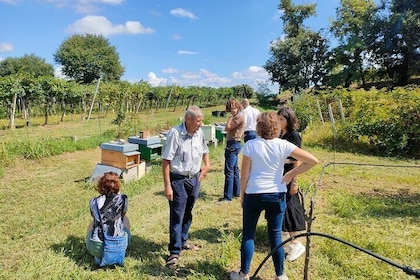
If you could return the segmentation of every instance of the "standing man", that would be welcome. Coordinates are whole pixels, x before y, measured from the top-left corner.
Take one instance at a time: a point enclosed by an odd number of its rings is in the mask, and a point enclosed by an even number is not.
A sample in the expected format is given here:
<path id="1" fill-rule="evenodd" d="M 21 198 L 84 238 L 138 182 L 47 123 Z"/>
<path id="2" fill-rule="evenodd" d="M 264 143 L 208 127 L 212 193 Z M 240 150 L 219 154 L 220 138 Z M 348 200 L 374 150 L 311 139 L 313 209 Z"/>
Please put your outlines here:
<path id="1" fill-rule="evenodd" d="M 199 250 L 198 246 L 187 243 L 188 239 L 188 232 L 192 222 L 192 210 L 199 194 L 201 180 L 206 176 L 210 168 L 209 151 L 201 128 L 203 116 L 201 109 L 196 106 L 191 106 L 185 111 L 184 123 L 172 128 L 169 132 L 167 136 L 164 152 L 162 158 L 162 171 L 164 182 L 164 193 L 169 202 L 170 213 L 169 230 L 169 244 L 168 248 L 170 254 L 166 261 L 166 266 L 173 269 L 177 268 L 178 263 L 181 250 Z"/>
<path id="2" fill-rule="evenodd" d="M 244 141 L 245 143 L 249 140 L 253 139 L 257 137 L 256 130 L 256 126 L 257 118 L 260 113 L 258 109 L 253 107 L 249 104 L 249 100 L 245 98 L 241 102 L 244 109 L 243 111 L 242 111 L 245 117 L 245 124 Z"/>

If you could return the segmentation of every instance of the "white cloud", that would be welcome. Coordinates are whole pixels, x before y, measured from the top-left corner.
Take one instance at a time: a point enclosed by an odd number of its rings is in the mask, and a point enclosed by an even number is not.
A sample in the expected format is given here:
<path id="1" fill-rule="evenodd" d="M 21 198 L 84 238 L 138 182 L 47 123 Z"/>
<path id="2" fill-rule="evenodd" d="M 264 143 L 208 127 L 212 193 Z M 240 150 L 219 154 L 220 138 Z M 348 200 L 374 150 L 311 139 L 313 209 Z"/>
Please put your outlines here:
<path id="1" fill-rule="evenodd" d="M 108 35 L 119 34 L 148 34 L 156 32 L 153 29 L 142 26 L 140 22 L 136 21 L 128 21 L 123 25 L 113 25 L 106 17 L 100 16 L 86 16 L 76 21 L 67 28 L 68 33 L 83 33 Z"/>
<path id="2" fill-rule="evenodd" d="M 243 71 L 232 72 L 231 77 L 223 77 L 215 73 L 203 68 L 199 69 L 199 71 L 183 71 L 173 68 L 168 68 L 161 70 L 163 76 L 170 75 L 166 77 L 159 77 L 153 72 L 149 72 L 148 77 L 149 82 L 153 87 L 160 86 L 174 85 L 174 84 L 182 86 L 193 86 L 216 87 L 229 87 L 241 84 L 248 84 L 257 90 L 259 83 L 265 83 L 269 80 L 269 75 L 264 68 L 257 66 L 251 66 Z"/>
<path id="3" fill-rule="evenodd" d="M 101 5 L 117 5 L 121 4 L 125 1 L 123 0 L 79 0 L 75 1 L 67 0 L 44 0 L 44 1 L 55 5 L 56 7 L 61 8 L 66 7 L 70 7 L 74 9 L 79 13 L 86 14 L 91 14 L 95 13 L 99 11 Z"/>
<path id="4" fill-rule="evenodd" d="M 200 72 L 199 70 L 200 74 L 201 74 L 209 78 L 213 78 L 219 76 L 215 73 L 213 73 L 207 70 L 202 68 L 201 70 L 200 68 Z"/>
<path id="5" fill-rule="evenodd" d="M 186 72 L 181 75 L 181 77 L 182 79 L 187 80 L 199 80 L 201 77 L 202 76 L 198 73 Z"/>
<path id="6" fill-rule="evenodd" d="M 201 53 L 198 52 L 184 50 L 180 50 L 176 53 L 182 55 L 196 55 Z"/>
<path id="7" fill-rule="evenodd" d="M 249 66 L 245 71 L 237 72 L 233 72 L 232 75 L 233 78 L 236 79 L 242 80 L 247 79 L 255 80 L 259 79 L 263 79 L 265 80 L 269 78 L 269 75 L 265 69 L 259 66 Z"/>
<path id="8" fill-rule="evenodd" d="M 149 82 L 152 87 L 163 86 L 165 86 L 167 81 L 165 78 L 158 78 L 155 73 L 151 72 L 149 72 L 148 75 Z"/>
<path id="9" fill-rule="evenodd" d="M 174 68 L 165 68 L 167 69 L 163 69 L 162 72 L 163 73 L 167 74 L 171 74 L 178 73 L 178 70 Z"/>
<path id="10" fill-rule="evenodd" d="M 275 14 L 272 18 L 272 20 L 277 21 L 278 19 L 279 21 L 282 15 L 283 17 L 284 12 L 285 11 L 281 9 L 281 10 L 278 9 Z"/>
<path id="11" fill-rule="evenodd" d="M 177 34 L 173 34 L 172 36 L 173 40 L 181 40 L 182 39 L 181 35 Z"/>
<path id="12" fill-rule="evenodd" d="M 63 74 L 62 70 L 62 66 L 58 66 L 60 67 L 56 67 L 54 70 L 54 76 L 58 78 L 61 78 L 66 79 L 67 77 Z"/>
<path id="13" fill-rule="evenodd" d="M 187 10 L 181 8 L 177 8 L 170 11 L 170 14 L 177 17 L 187 18 L 194 19 L 199 19 L 194 14 Z"/>
<path id="14" fill-rule="evenodd" d="M 8 43 L 1 43 L 0 41 L 0 52 L 10 52 L 14 50 L 15 48 L 16 47 L 12 44 Z"/>

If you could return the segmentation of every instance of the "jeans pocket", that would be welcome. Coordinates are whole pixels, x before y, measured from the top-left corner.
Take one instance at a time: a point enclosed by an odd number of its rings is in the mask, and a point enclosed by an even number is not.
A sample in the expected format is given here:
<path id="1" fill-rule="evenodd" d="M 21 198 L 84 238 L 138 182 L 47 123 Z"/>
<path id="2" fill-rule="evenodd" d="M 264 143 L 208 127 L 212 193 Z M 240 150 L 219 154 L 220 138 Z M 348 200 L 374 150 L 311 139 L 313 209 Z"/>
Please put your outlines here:
<path id="1" fill-rule="evenodd" d="M 184 186 L 187 193 L 191 193 L 194 187 L 193 183 L 192 183 L 191 179 L 186 179 L 184 182 Z"/>

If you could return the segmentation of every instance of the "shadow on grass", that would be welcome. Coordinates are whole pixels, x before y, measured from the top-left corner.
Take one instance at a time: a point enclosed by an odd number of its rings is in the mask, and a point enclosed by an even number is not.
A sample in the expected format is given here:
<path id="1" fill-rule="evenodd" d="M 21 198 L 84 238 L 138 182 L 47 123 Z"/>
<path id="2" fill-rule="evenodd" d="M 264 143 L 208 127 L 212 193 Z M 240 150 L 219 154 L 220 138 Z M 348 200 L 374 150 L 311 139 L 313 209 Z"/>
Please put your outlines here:
<path id="1" fill-rule="evenodd" d="M 379 189 L 373 189 L 372 191 L 355 194 L 348 194 L 344 193 L 340 198 L 335 200 L 332 205 L 336 215 L 343 218 L 367 217 L 380 218 L 411 218 L 413 223 L 416 223 L 418 218 L 420 215 L 420 194 L 411 192 L 408 190 L 390 191 Z"/>
<path id="2" fill-rule="evenodd" d="M 94 259 L 86 249 L 85 239 L 75 236 L 71 235 L 67 237 L 65 242 L 57 244 L 52 244 L 51 249 L 58 253 L 63 253 L 67 257 L 71 259 L 78 265 L 86 269 L 95 270 L 99 267 L 95 264 Z M 127 249 L 126 256 L 132 258 L 141 260 L 146 259 L 156 259 L 156 252 L 161 252 L 165 245 L 155 243 L 138 237 L 132 234 L 130 242 Z"/>
<path id="3" fill-rule="evenodd" d="M 379 218 L 408 217 L 416 219 L 420 216 L 420 193 L 411 193 L 400 190 L 398 193 L 388 191 L 380 190 L 375 190 L 375 193 L 365 193 L 356 196 L 356 199 L 360 199 L 366 201 L 366 206 L 362 212 L 362 215 L 371 216 Z"/>

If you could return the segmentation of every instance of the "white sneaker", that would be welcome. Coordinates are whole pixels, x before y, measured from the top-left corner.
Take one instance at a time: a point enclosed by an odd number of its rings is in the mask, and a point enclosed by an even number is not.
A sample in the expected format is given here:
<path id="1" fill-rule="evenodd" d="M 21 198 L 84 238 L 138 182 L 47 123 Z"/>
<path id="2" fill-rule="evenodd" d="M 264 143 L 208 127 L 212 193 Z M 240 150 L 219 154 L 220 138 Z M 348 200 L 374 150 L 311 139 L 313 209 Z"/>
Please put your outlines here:
<path id="1" fill-rule="evenodd" d="M 275 279 L 276 280 L 288 280 L 288 276 L 285 274 L 284 274 L 280 276 L 276 276 Z"/>
<path id="2" fill-rule="evenodd" d="M 239 271 L 237 272 L 231 272 L 230 275 L 230 280 L 248 280 L 250 279 L 248 275 L 242 276 L 241 275 Z"/>
<path id="3" fill-rule="evenodd" d="M 286 259 L 291 262 L 297 259 L 298 258 L 305 252 L 306 248 L 299 242 L 295 244 L 293 244 L 293 243 L 289 245 L 289 249 Z"/>

